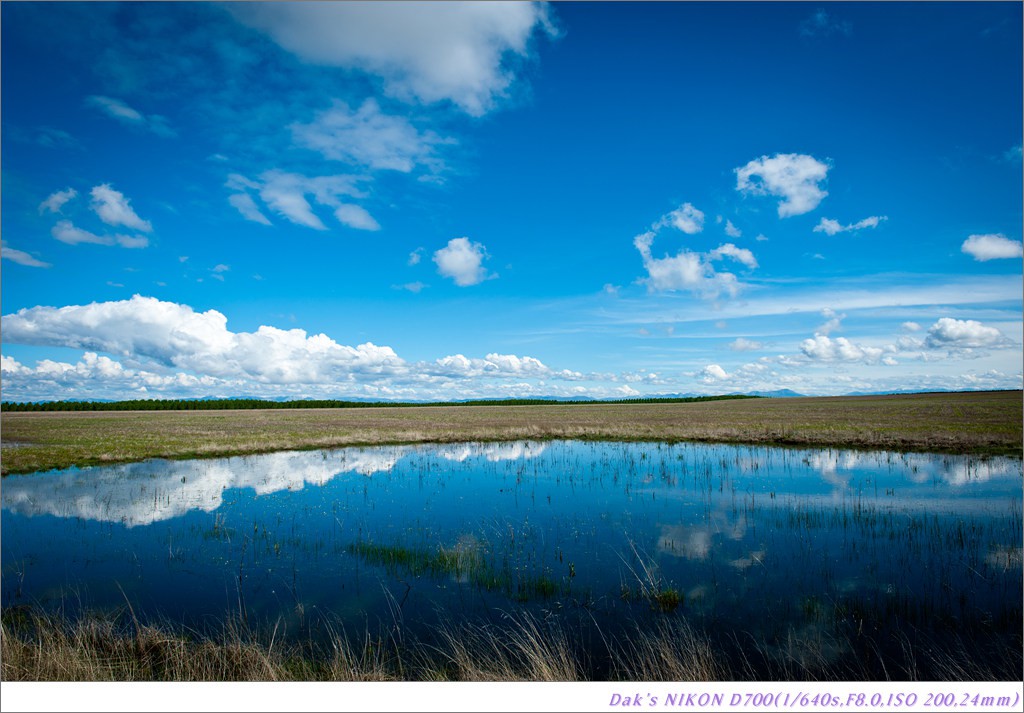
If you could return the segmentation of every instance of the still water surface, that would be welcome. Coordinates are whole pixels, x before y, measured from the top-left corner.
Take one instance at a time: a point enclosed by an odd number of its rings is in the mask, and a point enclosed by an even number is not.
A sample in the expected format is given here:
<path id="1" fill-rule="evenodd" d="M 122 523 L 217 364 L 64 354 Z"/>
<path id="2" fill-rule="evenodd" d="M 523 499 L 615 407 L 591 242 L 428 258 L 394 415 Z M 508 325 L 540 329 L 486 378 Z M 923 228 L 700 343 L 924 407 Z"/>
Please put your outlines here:
<path id="1" fill-rule="evenodd" d="M 226 615 L 273 627 L 286 636 L 317 637 L 337 630 L 373 630 L 398 624 L 412 631 L 466 618 L 493 620 L 522 609 L 606 636 L 624 623 L 678 615 L 717 635 L 782 641 L 786 636 L 909 627 L 939 636 L 954 633 L 985 636 L 1022 629 L 1022 472 L 1021 459 L 710 445 L 557 441 L 352 448 L 190 461 L 156 461 L 11 476 L 2 482 L 2 606 L 29 604 L 66 612 L 123 609 L 129 602 L 136 616 L 216 629 Z M 429 567 L 440 552 L 456 553 L 462 568 Z M 678 604 L 660 605 L 654 594 L 678 592 Z"/>

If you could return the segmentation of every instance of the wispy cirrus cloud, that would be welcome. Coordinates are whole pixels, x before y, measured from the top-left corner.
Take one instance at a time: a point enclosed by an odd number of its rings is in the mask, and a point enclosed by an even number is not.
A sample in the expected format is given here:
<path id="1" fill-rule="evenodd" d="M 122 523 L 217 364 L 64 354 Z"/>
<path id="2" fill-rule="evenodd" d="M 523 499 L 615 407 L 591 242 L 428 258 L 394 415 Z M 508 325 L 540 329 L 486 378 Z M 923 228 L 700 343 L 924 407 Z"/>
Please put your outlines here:
<path id="1" fill-rule="evenodd" d="M 405 116 L 384 114 L 375 98 L 369 98 L 357 109 L 353 109 L 345 102 L 336 99 L 331 108 L 317 114 L 313 121 L 307 124 L 293 123 L 290 128 L 294 140 L 297 145 L 317 151 L 327 159 L 346 162 L 358 167 L 375 170 L 391 170 L 408 174 L 418 167 L 423 167 L 432 172 L 440 170 L 443 165 L 435 151 L 438 145 L 451 142 L 431 132 L 420 132 Z"/>
<path id="2" fill-rule="evenodd" d="M 819 223 L 813 230 L 815 232 L 823 232 L 830 236 L 845 232 L 852 232 L 867 228 L 875 228 L 883 221 L 888 220 L 887 216 L 871 216 L 854 223 L 843 226 L 836 219 L 822 218 Z"/>
<path id="3" fill-rule="evenodd" d="M 135 128 L 145 130 L 164 138 L 172 138 L 177 136 L 176 132 L 171 126 L 167 118 L 156 114 L 147 115 L 133 108 L 120 99 L 97 95 L 93 95 L 86 98 L 86 104 L 98 110 L 121 123 Z"/>
<path id="4" fill-rule="evenodd" d="M 102 221 L 112 226 L 122 226 L 145 232 L 152 232 L 152 226 L 149 221 L 144 220 L 137 215 L 131 206 L 130 201 L 124 194 L 112 188 L 110 184 L 102 184 L 93 188 L 90 192 L 92 198 L 91 208 Z"/>
<path id="5" fill-rule="evenodd" d="M 5 241 L 0 241 L 0 258 L 5 259 L 24 266 L 42 268 L 51 268 L 51 264 L 38 259 L 26 252 L 9 247 Z"/>
<path id="6" fill-rule="evenodd" d="M 60 220 L 51 230 L 51 235 L 57 240 L 69 245 L 86 244 L 92 244 L 108 246 L 119 245 L 126 248 L 146 248 L 149 244 L 149 239 L 145 236 L 130 236 L 121 234 L 113 235 L 99 235 L 77 227 L 69 220 Z"/>
<path id="7" fill-rule="evenodd" d="M 64 190 L 55 192 L 46 198 L 39 206 L 39 214 L 46 212 L 55 213 L 60 213 L 64 205 L 79 195 L 76 190 L 70 187 Z"/>
<path id="8" fill-rule="evenodd" d="M 332 175 L 312 177 L 274 169 L 262 173 L 256 181 L 239 174 L 230 174 L 226 186 L 233 191 L 228 201 L 248 220 L 266 225 L 271 223 L 255 202 L 253 194 L 257 195 L 268 209 L 295 224 L 321 231 L 328 229 L 307 197 L 311 197 L 317 205 L 333 209 L 334 216 L 341 224 L 360 230 L 380 230 L 380 225 L 363 207 L 341 200 L 345 198 L 365 198 L 367 194 L 359 187 L 365 178 L 351 175 Z"/>

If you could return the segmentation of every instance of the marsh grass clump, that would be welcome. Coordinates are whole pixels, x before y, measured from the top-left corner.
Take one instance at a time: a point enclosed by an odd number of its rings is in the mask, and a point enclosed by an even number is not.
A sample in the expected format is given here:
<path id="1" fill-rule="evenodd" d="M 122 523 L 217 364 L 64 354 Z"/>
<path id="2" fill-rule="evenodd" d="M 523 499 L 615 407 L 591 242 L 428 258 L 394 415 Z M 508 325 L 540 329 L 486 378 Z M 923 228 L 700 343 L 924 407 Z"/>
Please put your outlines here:
<path id="1" fill-rule="evenodd" d="M 440 647 L 436 650 L 442 659 L 445 679 L 459 681 L 503 681 L 570 682 L 587 680 L 587 672 L 565 630 L 556 624 L 539 622 L 535 617 L 526 614 L 511 617 L 501 628 L 489 625 L 464 624 L 457 626 L 443 626 L 440 632 Z"/>
<path id="2" fill-rule="evenodd" d="M 623 680 L 679 681 L 709 681 L 724 680 L 731 677 L 721 653 L 716 651 L 708 636 L 695 630 L 684 618 L 660 618 L 653 630 L 646 630 L 638 625 L 630 635 L 623 638 L 625 645 L 613 651 L 612 666 L 612 678 Z"/>
<path id="3" fill-rule="evenodd" d="M 474 541 L 461 541 L 452 547 L 439 547 L 435 550 L 409 548 L 398 545 L 385 545 L 363 541 L 350 543 L 346 549 L 349 553 L 360 557 L 369 564 L 382 566 L 389 572 L 402 571 L 415 576 L 450 577 L 461 583 L 466 583 L 486 591 L 499 591 L 519 602 L 525 602 L 537 598 L 549 599 L 567 593 L 568 585 L 564 582 L 557 582 L 546 573 L 538 574 L 513 570 L 509 567 L 495 568 L 485 554 L 485 547 Z"/>

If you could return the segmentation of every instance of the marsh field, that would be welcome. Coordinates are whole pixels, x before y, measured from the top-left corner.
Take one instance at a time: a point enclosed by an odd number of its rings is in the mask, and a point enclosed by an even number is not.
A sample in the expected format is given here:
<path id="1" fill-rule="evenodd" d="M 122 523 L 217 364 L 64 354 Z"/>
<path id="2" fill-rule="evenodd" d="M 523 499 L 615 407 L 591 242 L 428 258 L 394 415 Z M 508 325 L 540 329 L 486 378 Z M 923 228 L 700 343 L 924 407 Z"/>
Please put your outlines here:
<path id="1" fill-rule="evenodd" d="M 0 413 L 3 474 L 31 472 L 72 466 L 135 461 L 150 458 L 194 458 L 299 449 L 405 443 L 560 439 L 740 443 L 797 446 L 822 446 L 928 452 L 1020 455 L 1022 445 L 1022 391 L 995 391 L 878 396 L 724 400 L 687 403 L 619 404 L 555 404 L 539 406 L 461 406 L 394 408 L 193 411 Z"/>
<path id="2" fill-rule="evenodd" d="M 871 397 L 764 399 L 664 404 L 580 404 L 263 411 L 4 413 L 2 504 L 2 680 L 664 680 L 1019 680 L 1022 669 L 1022 534 L 1021 391 Z"/>

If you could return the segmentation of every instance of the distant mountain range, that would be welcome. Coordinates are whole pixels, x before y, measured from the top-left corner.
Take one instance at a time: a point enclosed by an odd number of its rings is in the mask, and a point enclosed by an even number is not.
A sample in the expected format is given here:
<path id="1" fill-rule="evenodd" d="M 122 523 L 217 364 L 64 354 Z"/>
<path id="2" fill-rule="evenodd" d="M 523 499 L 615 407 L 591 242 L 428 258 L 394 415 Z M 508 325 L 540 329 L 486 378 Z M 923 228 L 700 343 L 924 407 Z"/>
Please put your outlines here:
<path id="1" fill-rule="evenodd" d="M 647 394 L 629 397 L 600 399 L 588 396 L 561 397 L 557 396 L 503 397 L 450 400 L 442 403 L 470 403 L 514 401 L 585 402 L 598 402 L 679 399 L 704 399 L 724 396 L 729 397 L 741 396 L 771 398 L 796 398 L 813 396 L 788 389 L 776 389 L 711 395 L 691 392 Z M 289 402 L 314 401 L 319 399 L 298 399 L 287 397 L 252 397 L 240 396 L 226 397 L 204 396 L 191 399 L 172 399 L 186 402 L 191 401 L 221 401 L 252 400 L 270 402 Z M 336 400 L 343 402 L 369 404 L 379 403 L 383 404 L 396 403 L 426 405 L 443 402 L 422 399 L 397 401 L 362 397 L 346 397 Z M 936 392 L 934 389 L 869 391 L 848 392 L 837 396 L 872 396 L 895 395 Z M 115 399 L 83 399 L 74 398 L 61 400 L 68 403 L 114 403 L 120 401 Z M 44 401 L 31 402 L 22 403 L 48 403 Z"/>

